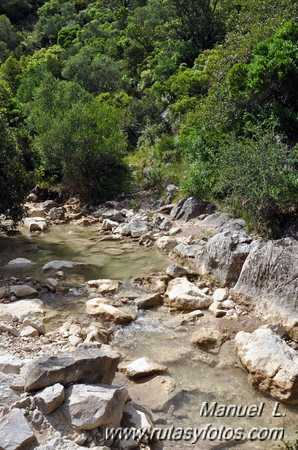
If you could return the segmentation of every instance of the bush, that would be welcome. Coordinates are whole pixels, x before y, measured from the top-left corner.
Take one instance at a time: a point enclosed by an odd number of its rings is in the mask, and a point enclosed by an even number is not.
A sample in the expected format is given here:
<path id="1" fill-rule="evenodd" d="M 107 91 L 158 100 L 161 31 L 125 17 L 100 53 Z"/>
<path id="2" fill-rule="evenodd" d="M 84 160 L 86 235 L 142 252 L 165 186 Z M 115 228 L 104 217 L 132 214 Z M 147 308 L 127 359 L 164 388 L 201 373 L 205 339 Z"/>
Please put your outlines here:
<path id="1" fill-rule="evenodd" d="M 27 181 L 21 158 L 18 152 L 14 138 L 11 131 L 2 117 L 0 116 L 0 186 L 0 214 L 4 214 L 7 218 L 11 219 L 15 222 L 21 218 L 23 213 L 22 204 L 25 198 L 26 194 Z"/>
<path id="2" fill-rule="evenodd" d="M 186 185 L 187 190 L 193 194 L 199 195 L 216 201 L 227 206 L 231 211 L 245 218 L 250 226 L 255 228 L 259 231 L 274 236 L 279 234 L 282 214 L 293 208 L 298 208 L 298 178 L 295 166 L 298 162 L 298 155 L 296 149 L 289 150 L 272 131 L 261 129 L 254 130 L 253 136 L 241 139 L 231 135 L 226 139 L 226 143 L 222 144 L 217 152 L 205 160 L 199 159 L 193 164 Z"/>
<path id="3" fill-rule="evenodd" d="M 128 169 L 123 160 L 126 143 L 125 136 L 121 130 L 122 115 L 117 108 L 93 98 L 76 83 L 56 80 L 48 77 L 37 90 L 35 97 L 30 109 L 29 122 L 38 135 L 35 139 L 35 146 L 40 154 L 48 176 L 57 176 L 65 190 L 72 194 L 78 194 L 82 199 L 93 202 L 100 202 L 112 198 L 126 189 L 129 177 Z"/>

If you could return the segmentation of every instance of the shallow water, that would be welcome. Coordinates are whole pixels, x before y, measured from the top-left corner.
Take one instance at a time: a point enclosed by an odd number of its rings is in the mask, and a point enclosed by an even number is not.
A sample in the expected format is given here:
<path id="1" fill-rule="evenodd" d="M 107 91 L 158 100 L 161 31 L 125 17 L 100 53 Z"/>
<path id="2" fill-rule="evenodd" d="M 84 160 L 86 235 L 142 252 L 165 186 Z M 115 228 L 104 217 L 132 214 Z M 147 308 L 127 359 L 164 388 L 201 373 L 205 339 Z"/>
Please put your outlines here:
<path id="1" fill-rule="evenodd" d="M 113 341 L 129 359 L 145 356 L 168 367 L 168 374 L 175 378 L 183 388 L 183 398 L 176 404 L 174 413 L 167 417 L 167 426 L 190 427 L 200 427 L 209 423 L 218 427 L 223 426 L 236 428 L 243 427 L 246 432 L 253 427 L 283 427 L 285 431 L 285 441 L 293 440 L 298 421 L 298 409 L 281 405 L 280 410 L 285 416 L 277 418 L 271 415 L 276 402 L 250 386 L 245 372 L 236 367 L 232 344 L 225 344 L 220 360 L 193 347 L 190 342 L 190 335 L 201 322 L 196 325 L 186 325 L 178 330 L 167 325 L 171 315 L 164 307 L 155 310 L 143 311 L 136 321 L 128 326 L 118 330 Z M 101 241 L 96 227 L 83 228 L 66 225 L 52 228 L 49 233 L 35 236 L 27 235 L 23 230 L 21 234 L 7 238 L 0 238 L 0 273 L 1 277 L 14 276 L 31 276 L 43 281 L 47 276 L 41 270 L 42 265 L 52 260 L 60 259 L 87 263 L 91 265 L 84 269 L 77 270 L 77 274 L 67 280 L 75 286 L 67 295 L 44 294 L 42 298 L 53 313 L 51 321 L 58 327 L 65 319 L 74 318 L 87 323 L 91 320 L 85 314 L 85 299 L 77 286 L 85 280 L 96 278 L 107 278 L 125 280 L 125 288 L 129 288 L 129 278 L 148 274 L 154 271 L 164 270 L 168 263 L 168 259 L 155 250 L 142 248 L 135 242 Z M 224 418 L 200 417 L 199 411 L 202 403 L 206 401 L 210 403 L 215 401 L 221 404 L 239 404 L 244 405 L 265 402 L 264 414 L 258 418 Z M 5 264 L 16 257 L 24 257 L 38 263 L 33 269 L 8 269 Z M 279 446 L 280 442 L 269 441 L 259 442 L 241 444 L 242 449 L 269 449 L 286 448 Z M 183 448 L 206 449 L 208 445 L 202 442 L 192 445 L 181 442 L 166 448 Z M 220 445 L 214 448 L 224 448 Z"/>

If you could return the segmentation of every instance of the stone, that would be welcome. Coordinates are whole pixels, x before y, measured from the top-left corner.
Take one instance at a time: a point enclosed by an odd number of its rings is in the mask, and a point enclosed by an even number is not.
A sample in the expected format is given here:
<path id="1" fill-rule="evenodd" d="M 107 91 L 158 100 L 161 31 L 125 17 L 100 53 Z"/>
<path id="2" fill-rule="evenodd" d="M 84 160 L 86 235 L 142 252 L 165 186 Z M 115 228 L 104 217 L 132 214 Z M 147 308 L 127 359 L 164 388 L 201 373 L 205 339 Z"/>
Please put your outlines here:
<path id="1" fill-rule="evenodd" d="M 86 217 L 82 217 L 80 218 L 74 222 L 74 225 L 78 226 L 87 227 L 91 225 L 94 221 L 94 220 L 95 219 Z"/>
<path id="2" fill-rule="evenodd" d="M 19 267 L 28 267 L 36 265 L 36 263 L 26 258 L 21 258 L 21 257 L 12 260 L 8 262 L 8 266 Z"/>
<path id="3" fill-rule="evenodd" d="M 23 361 L 18 357 L 13 355 L 7 351 L 2 349 L 0 349 L 0 372 L 7 374 L 17 374 L 21 371 L 20 370 L 23 365 Z"/>
<path id="4" fill-rule="evenodd" d="M 47 278 L 45 282 L 45 286 L 52 291 L 55 291 L 59 285 L 59 282 L 54 278 Z"/>
<path id="5" fill-rule="evenodd" d="M 5 450 L 20 450 L 32 448 L 32 447 L 36 442 L 33 432 L 23 414 L 20 409 L 15 409 L 0 419 L 0 447 Z"/>
<path id="6" fill-rule="evenodd" d="M 229 294 L 229 290 L 226 288 L 219 288 L 215 290 L 212 296 L 213 301 L 216 302 L 222 302 L 228 298 Z"/>
<path id="7" fill-rule="evenodd" d="M 87 286 L 91 288 L 96 288 L 97 292 L 101 294 L 108 294 L 113 293 L 118 290 L 121 286 L 123 282 L 116 280 L 104 279 L 100 279 L 98 280 L 91 280 L 87 282 Z"/>
<path id="8" fill-rule="evenodd" d="M 217 329 L 209 327 L 201 327 L 194 333 L 191 339 L 192 343 L 196 346 L 207 352 L 215 354 L 219 352 L 221 346 L 225 338 L 225 336 Z"/>
<path id="9" fill-rule="evenodd" d="M 206 295 L 194 284 L 188 281 L 186 277 L 177 278 L 170 281 L 165 295 L 166 295 L 168 305 L 173 308 L 184 311 L 192 311 L 192 310 L 208 308 L 212 302 L 210 297 Z"/>
<path id="10" fill-rule="evenodd" d="M 221 302 L 221 308 L 226 310 L 230 310 L 235 308 L 236 305 L 234 301 L 228 299 Z"/>
<path id="11" fill-rule="evenodd" d="M 135 315 L 119 308 L 117 308 L 111 305 L 103 303 L 100 303 L 96 306 L 92 305 L 92 315 L 98 316 L 106 320 L 110 320 L 118 324 L 125 324 L 129 323 L 134 320 L 135 320 Z M 89 311 L 91 310 L 89 306 Z"/>
<path id="12" fill-rule="evenodd" d="M 176 220 L 182 220 L 187 222 L 188 221 L 199 216 L 201 214 L 206 211 L 208 205 L 203 201 L 199 199 L 192 197 L 188 197 L 190 198 L 185 198 L 179 201 L 174 207 L 171 211 L 171 217 Z"/>
<path id="13" fill-rule="evenodd" d="M 86 263 L 69 261 L 58 260 L 54 260 L 46 264 L 42 268 L 44 272 L 52 271 L 54 272 L 71 270 L 79 268 L 86 267 L 87 265 Z"/>
<path id="14" fill-rule="evenodd" d="M 113 350 L 108 348 L 81 348 L 73 352 L 66 355 L 48 356 L 39 358 L 30 364 L 26 365 L 26 369 L 24 374 L 25 380 L 25 390 L 29 392 L 47 387 L 57 383 L 64 385 L 77 382 L 94 383 L 111 383 L 114 377 L 120 358 L 119 354 Z"/>
<path id="15" fill-rule="evenodd" d="M 66 399 L 63 407 L 65 415 L 69 417 L 72 427 L 76 430 L 91 430 L 102 426 L 115 427 L 119 427 L 123 413 L 125 403 L 128 397 L 128 393 L 125 388 L 100 384 L 77 384 L 70 387 L 66 390 Z"/>
<path id="16" fill-rule="evenodd" d="M 48 215 L 51 220 L 64 220 L 65 216 L 65 211 L 63 207 L 54 207 L 49 210 Z"/>
<path id="17" fill-rule="evenodd" d="M 102 223 L 102 229 L 107 231 L 111 231 L 115 229 L 119 224 L 118 222 L 113 221 L 109 219 L 104 219 Z"/>
<path id="18" fill-rule="evenodd" d="M 30 325 L 23 327 L 20 333 L 20 336 L 23 337 L 34 337 L 39 336 L 38 330 Z"/>
<path id="19" fill-rule="evenodd" d="M 197 256 L 199 249 L 198 245 L 192 244 L 193 245 L 183 243 L 179 243 L 174 249 L 173 252 L 179 257 L 183 259 L 193 259 Z"/>
<path id="20" fill-rule="evenodd" d="M 55 411 L 63 402 L 65 398 L 64 386 L 59 383 L 53 385 L 46 388 L 37 394 L 36 394 L 34 398 L 37 406 L 40 411 L 44 414 L 48 415 Z"/>
<path id="21" fill-rule="evenodd" d="M 143 235 L 149 232 L 149 228 L 146 222 L 145 222 L 141 220 L 134 219 L 132 222 L 120 224 L 114 231 L 116 234 L 120 234 L 126 236 L 130 236 L 135 238 L 139 238 Z"/>
<path id="22" fill-rule="evenodd" d="M 210 305 L 209 309 L 210 313 L 211 311 L 215 317 L 218 318 L 222 317 L 226 315 L 226 309 L 223 307 L 221 302 L 214 302 Z"/>
<path id="23" fill-rule="evenodd" d="M 46 330 L 44 319 L 40 317 L 36 317 L 28 318 L 30 317 L 26 318 L 25 318 L 22 323 L 24 327 L 29 326 L 35 328 L 38 332 L 38 333 L 42 335 L 45 334 Z"/>
<path id="24" fill-rule="evenodd" d="M 86 312 L 88 315 L 92 315 L 97 316 L 98 314 L 98 307 L 103 304 L 106 304 L 108 301 L 108 299 L 104 297 L 97 297 L 91 299 L 86 302 Z"/>
<path id="25" fill-rule="evenodd" d="M 155 243 L 156 247 L 167 252 L 170 252 L 176 247 L 177 243 L 176 239 L 172 237 L 166 236 L 160 236 Z"/>
<path id="26" fill-rule="evenodd" d="M 242 268 L 237 284 L 236 284 L 233 292 L 248 296 L 257 307 L 262 316 L 264 315 L 289 318 L 296 314 L 297 316 L 298 302 L 298 242 L 293 239 L 288 238 L 275 241 L 270 241 L 260 240 L 253 243 L 251 251 Z"/>
<path id="27" fill-rule="evenodd" d="M 159 305 L 162 303 L 162 299 L 160 293 L 158 292 L 156 293 L 148 294 L 138 298 L 135 301 L 135 303 L 138 308 L 142 308 L 144 309 L 154 307 Z"/>
<path id="28" fill-rule="evenodd" d="M 0 287 L 0 299 L 1 299 L 5 298 L 9 296 L 9 292 L 8 292 L 6 287 Z"/>
<path id="29" fill-rule="evenodd" d="M 43 217 L 38 217 L 30 218 L 32 217 L 28 217 L 24 219 L 23 223 L 25 228 L 29 230 L 31 232 L 42 232 L 47 230 L 48 226 L 45 218 Z"/>
<path id="30" fill-rule="evenodd" d="M 107 220 L 109 220 L 113 222 L 116 222 L 118 226 L 118 222 L 123 222 L 124 220 L 124 218 L 121 212 L 120 211 L 111 209 L 112 210 L 105 210 L 107 211 L 103 212 L 102 217 Z"/>
<path id="31" fill-rule="evenodd" d="M 14 373 L 10 374 L 0 372 L 0 417 L 2 416 L 1 409 L 1 408 L 5 407 L 8 408 L 12 406 L 17 400 L 18 402 L 19 397 L 16 392 L 12 389 L 12 384 L 15 377 L 17 377 Z"/>
<path id="32" fill-rule="evenodd" d="M 34 449 L 36 450 L 86 450 L 86 447 L 83 447 L 68 439 L 59 437 L 61 438 L 56 438 L 52 439 L 46 443 L 38 446 Z M 95 447 L 94 450 L 111 450 L 107 447 L 103 447 L 99 446 L 101 447 Z"/>
<path id="33" fill-rule="evenodd" d="M 134 379 L 162 373 L 166 371 L 168 367 L 161 365 L 157 364 L 151 361 L 147 357 L 142 357 L 128 364 L 122 364 L 119 368 L 119 370 L 127 375 L 128 378 Z"/>
<path id="34" fill-rule="evenodd" d="M 130 387 L 129 393 L 133 402 L 141 405 L 155 412 L 166 411 L 176 402 L 182 397 L 182 390 L 176 380 L 168 376 L 158 375 L 152 379 L 143 383 L 137 383 Z"/>
<path id="35" fill-rule="evenodd" d="M 244 232 L 240 231 L 222 231 L 224 232 L 218 233 L 209 239 L 206 245 L 202 247 L 198 247 L 198 251 L 195 259 L 196 267 L 199 273 L 203 275 L 207 274 L 211 274 L 221 282 L 225 286 L 226 286 L 236 283 L 242 270 L 242 267 L 250 251 L 252 239 L 247 236 Z"/>
<path id="36" fill-rule="evenodd" d="M 12 285 L 11 287 L 10 285 L 10 290 L 15 296 L 19 298 L 30 297 L 37 294 L 37 290 L 27 285 Z"/>
<path id="37" fill-rule="evenodd" d="M 39 317 L 44 315 L 44 311 L 43 307 L 44 303 L 39 299 L 25 299 L 17 301 L 7 304 L 0 304 L 0 319 L 3 320 L 9 319 L 22 321 L 26 318 L 34 316 L 35 317 Z"/>
<path id="38" fill-rule="evenodd" d="M 10 334 L 16 337 L 19 335 L 18 331 L 16 327 L 11 325 L 7 323 L 0 322 L 0 330 L 1 332 L 5 332 Z"/>
<path id="39" fill-rule="evenodd" d="M 248 372 L 248 379 L 253 386 L 265 392 L 279 401 L 291 404 L 298 404 L 298 352 L 292 349 L 280 336 L 267 326 L 263 326 L 251 333 L 240 331 L 235 338 L 235 350 L 243 366 Z"/>
<path id="40" fill-rule="evenodd" d="M 175 263 L 174 263 L 167 267 L 166 271 L 167 275 L 168 275 L 172 278 L 182 277 L 187 275 L 188 273 L 189 275 L 189 271 L 181 266 Z"/>
<path id="41" fill-rule="evenodd" d="M 33 412 L 31 422 L 34 427 L 40 429 L 41 426 L 44 420 L 43 413 L 36 408 Z"/>
<path id="42" fill-rule="evenodd" d="M 36 194 L 32 193 L 30 193 L 27 197 L 26 201 L 27 200 L 29 202 L 30 202 L 34 203 L 38 201 L 38 196 Z"/>
<path id="43" fill-rule="evenodd" d="M 145 445 L 148 441 L 148 437 L 153 430 L 154 424 L 151 415 L 145 408 L 135 404 L 132 402 L 128 402 L 124 408 L 123 415 L 121 423 L 121 427 L 127 429 L 133 429 L 141 430 L 145 434 L 142 436 L 140 436 L 140 439 L 131 442 L 132 438 L 121 441 L 121 447 L 127 448 L 127 444 L 130 444 L 131 448 L 138 448 L 141 440 Z"/>

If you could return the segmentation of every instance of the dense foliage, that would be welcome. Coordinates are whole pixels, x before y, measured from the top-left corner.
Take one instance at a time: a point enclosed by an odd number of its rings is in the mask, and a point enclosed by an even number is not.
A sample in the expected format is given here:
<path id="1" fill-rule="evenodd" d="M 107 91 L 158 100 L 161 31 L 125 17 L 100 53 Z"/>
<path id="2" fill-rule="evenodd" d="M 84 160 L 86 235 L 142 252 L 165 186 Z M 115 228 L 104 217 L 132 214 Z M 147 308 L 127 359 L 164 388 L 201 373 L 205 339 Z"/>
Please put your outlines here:
<path id="1" fill-rule="evenodd" d="M 298 102 L 296 92 L 298 81 L 298 29 L 297 0 L 3 0 L 0 6 L 0 108 L 5 120 L 2 125 L 14 143 L 13 148 L 33 182 L 56 185 L 65 191 L 96 203 L 125 191 L 129 185 L 129 165 L 137 183 L 163 188 L 168 183 L 177 183 L 183 190 L 214 202 L 247 219 L 250 226 L 278 236 L 285 214 L 297 212 L 298 187 L 297 176 Z M 9 203 L 1 204 L 1 211 L 10 209 Z"/>

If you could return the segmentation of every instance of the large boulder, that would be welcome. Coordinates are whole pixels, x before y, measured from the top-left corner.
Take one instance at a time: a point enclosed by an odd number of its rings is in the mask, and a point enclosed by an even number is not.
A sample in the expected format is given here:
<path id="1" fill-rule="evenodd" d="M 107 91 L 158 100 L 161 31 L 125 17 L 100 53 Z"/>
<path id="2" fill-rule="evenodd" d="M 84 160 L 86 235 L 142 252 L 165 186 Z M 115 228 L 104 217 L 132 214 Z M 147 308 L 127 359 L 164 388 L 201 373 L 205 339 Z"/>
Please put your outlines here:
<path id="1" fill-rule="evenodd" d="M 122 418 L 124 407 L 128 397 L 128 392 L 124 387 L 120 387 L 97 384 L 78 384 L 70 387 L 66 390 L 66 399 L 63 408 L 67 417 L 69 417 L 72 427 L 77 430 L 91 430 L 102 426 L 115 427 L 119 427 Z"/>
<path id="2" fill-rule="evenodd" d="M 165 294 L 168 305 L 173 308 L 184 311 L 190 311 L 207 308 L 211 305 L 212 301 L 210 297 L 206 295 L 193 283 L 189 282 L 186 277 L 173 279 L 169 282 L 167 290 Z"/>
<path id="3" fill-rule="evenodd" d="M 276 333 L 268 327 L 264 326 L 251 333 L 240 331 L 235 338 L 235 350 L 242 364 L 249 374 L 249 381 L 256 387 L 280 401 L 292 404 L 298 404 L 298 352 L 288 346 L 286 342 Z"/>
<path id="4" fill-rule="evenodd" d="M 3 417 L 0 421 L 0 448 L 4 450 L 20 450 L 31 449 L 35 443 L 37 443 L 32 430 L 20 409 L 14 409 L 8 414 Z"/>
<path id="5" fill-rule="evenodd" d="M 5 320 L 9 319 L 21 321 L 29 317 L 40 317 L 44 315 L 44 311 L 43 306 L 44 304 L 42 300 L 38 299 L 25 299 L 17 301 L 7 304 L 0 304 L 0 319 Z"/>
<path id="6" fill-rule="evenodd" d="M 29 392 L 47 387 L 57 383 L 64 385 L 77 382 L 94 383 L 111 383 L 114 377 L 121 356 L 116 351 L 107 348 L 103 349 L 91 348 L 81 348 L 70 354 L 45 357 L 39 358 L 32 363 L 27 365 L 25 371 L 25 390 Z"/>
<path id="7" fill-rule="evenodd" d="M 276 241 L 258 241 L 254 242 L 250 253 L 244 264 L 238 281 L 234 289 L 236 293 L 244 294 L 250 297 L 256 304 L 262 314 L 266 313 L 270 315 L 283 316 L 288 316 L 297 315 L 298 305 L 298 242 L 289 238 Z"/>
<path id="8" fill-rule="evenodd" d="M 196 266 L 199 273 L 203 275 L 210 273 L 224 285 L 228 285 L 236 283 L 239 277 L 243 265 L 250 251 L 252 239 L 242 231 L 224 231 L 215 235 L 209 239 L 206 245 L 202 247 L 198 247 L 198 252 L 196 256 Z"/>
<path id="9" fill-rule="evenodd" d="M 176 220 L 190 221 L 189 220 L 197 217 L 206 211 L 208 205 L 203 201 L 199 199 L 192 197 L 188 197 L 190 198 L 185 198 L 179 201 L 174 207 L 171 211 L 171 217 Z"/>

